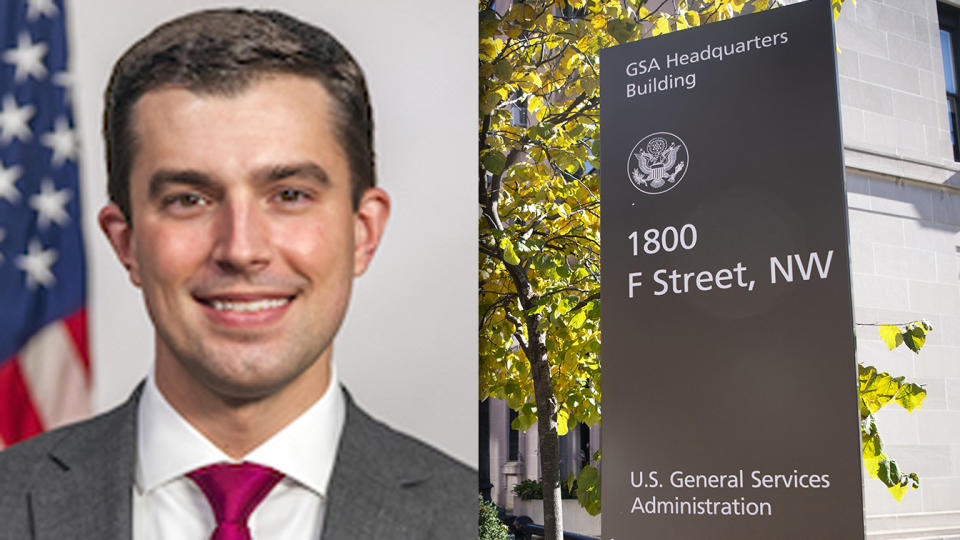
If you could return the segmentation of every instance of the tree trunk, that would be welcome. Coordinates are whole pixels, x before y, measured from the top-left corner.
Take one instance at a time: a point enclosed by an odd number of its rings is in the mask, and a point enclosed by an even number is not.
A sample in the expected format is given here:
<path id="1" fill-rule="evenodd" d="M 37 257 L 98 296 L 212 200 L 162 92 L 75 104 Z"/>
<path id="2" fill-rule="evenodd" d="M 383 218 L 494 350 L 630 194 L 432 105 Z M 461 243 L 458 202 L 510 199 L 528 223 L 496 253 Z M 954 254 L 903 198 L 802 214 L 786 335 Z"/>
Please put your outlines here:
<path id="1" fill-rule="evenodd" d="M 513 280 L 522 309 L 527 314 L 523 322 L 528 338 L 525 342 L 518 332 L 517 338 L 531 366 L 538 421 L 538 432 L 544 516 L 544 540 L 562 540 L 563 529 L 562 522 L 559 459 L 559 444 L 557 430 L 557 413 L 559 409 L 553 387 L 546 343 L 546 332 L 541 327 L 542 315 L 529 312 L 539 298 L 534 291 L 526 274 L 526 268 L 521 264 L 510 264 L 504 260 L 502 249 L 498 248 L 490 254 L 500 260 Z M 488 185 L 486 173 L 481 165 L 480 170 L 480 201 L 485 215 L 494 229 L 504 231 L 498 210 L 501 174 L 492 174 Z M 481 152 L 487 145 L 485 136 L 490 124 L 490 115 L 483 118 L 480 141 Z M 507 155 L 505 169 L 522 157 L 522 152 L 514 147 Z M 522 324 L 516 320 L 517 327 Z"/>
<path id="2" fill-rule="evenodd" d="M 545 540 L 561 540 L 563 532 L 561 502 L 559 459 L 559 445 L 557 429 L 557 401 L 553 388 L 545 341 L 546 337 L 544 331 L 535 333 L 535 339 L 531 340 L 528 358 L 531 362 L 531 372 L 534 382 L 534 389 L 537 407 L 539 447 L 543 501 Z"/>

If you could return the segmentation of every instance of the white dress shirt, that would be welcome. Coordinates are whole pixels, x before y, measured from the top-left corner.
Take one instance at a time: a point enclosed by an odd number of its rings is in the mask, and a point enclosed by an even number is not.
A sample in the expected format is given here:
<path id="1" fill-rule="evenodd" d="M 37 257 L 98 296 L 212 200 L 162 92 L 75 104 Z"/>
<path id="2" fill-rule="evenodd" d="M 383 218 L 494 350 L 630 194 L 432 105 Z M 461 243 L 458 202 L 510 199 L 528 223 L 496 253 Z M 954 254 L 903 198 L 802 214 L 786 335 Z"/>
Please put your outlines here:
<path id="1" fill-rule="evenodd" d="M 133 493 L 133 540 L 208 540 L 216 525 L 215 517 L 206 497 L 197 485 L 184 475 L 197 468 L 220 462 L 247 461 L 271 467 L 286 475 L 254 510 L 248 521 L 253 539 L 290 540 L 319 538 L 322 530 L 325 499 L 345 418 L 345 400 L 332 364 L 330 383 L 323 396 L 295 420 L 240 460 L 231 459 L 185 420 L 166 400 L 157 387 L 152 374 L 148 378 L 139 403 L 137 433 L 137 460 Z"/>

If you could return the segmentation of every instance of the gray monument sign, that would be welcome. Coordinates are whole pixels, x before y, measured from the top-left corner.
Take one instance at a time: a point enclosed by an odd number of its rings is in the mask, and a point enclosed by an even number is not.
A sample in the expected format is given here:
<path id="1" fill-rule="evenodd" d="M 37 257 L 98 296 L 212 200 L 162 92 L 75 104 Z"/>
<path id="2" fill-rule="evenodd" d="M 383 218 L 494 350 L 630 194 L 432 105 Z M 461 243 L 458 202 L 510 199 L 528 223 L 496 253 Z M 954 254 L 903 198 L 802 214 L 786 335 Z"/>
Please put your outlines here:
<path id="1" fill-rule="evenodd" d="M 602 531 L 604 540 L 659 539 L 863 539 L 860 448 L 847 224 L 833 29 L 829 1 L 810 1 L 608 49 L 601 53 L 602 267 L 603 390 Z"/>

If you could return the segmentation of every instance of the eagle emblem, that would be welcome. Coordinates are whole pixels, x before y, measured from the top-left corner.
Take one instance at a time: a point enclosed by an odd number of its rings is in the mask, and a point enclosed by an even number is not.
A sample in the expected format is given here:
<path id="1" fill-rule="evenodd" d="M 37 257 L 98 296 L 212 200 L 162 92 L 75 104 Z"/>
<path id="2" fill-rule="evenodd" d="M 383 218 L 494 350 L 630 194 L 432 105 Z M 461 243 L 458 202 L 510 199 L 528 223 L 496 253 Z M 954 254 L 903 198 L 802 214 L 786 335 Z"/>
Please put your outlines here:
<path id="1" fill-rule="evenodd" d="M 667 191 L 681 181 L 688 167 L 689 158 L 687 148 L 684 142 L 674 134 L 665 132 L 659 132 L 646 136 L 634 146 L 628 159 L 628 176 L 632 184 L 640 191 L 650 194 L 659 194 Z"/>

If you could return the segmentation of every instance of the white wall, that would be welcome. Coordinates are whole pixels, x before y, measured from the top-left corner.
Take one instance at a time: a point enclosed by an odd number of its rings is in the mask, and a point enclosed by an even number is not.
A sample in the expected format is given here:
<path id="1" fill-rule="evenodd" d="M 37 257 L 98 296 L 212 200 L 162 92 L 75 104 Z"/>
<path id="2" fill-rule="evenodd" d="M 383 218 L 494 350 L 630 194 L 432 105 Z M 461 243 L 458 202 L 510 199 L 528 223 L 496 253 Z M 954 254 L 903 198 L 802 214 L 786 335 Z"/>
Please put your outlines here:
<path id="1" fill-rule="evenodd" d="M 910 490 L 901 502 L 896 502 L 879 481 L 865 477 L 864 492 L 867 539 L 956 537 L 960 532 L 960 393 L 960 209 L 960 166 L 954 162 L 950 145 L 936 0 L 899 0 L 895 2 L 846 2 L 836 25 L 839 49 L 840 96 L 842 105 L 850 228 L 850 245 L 856 321 L 860 323 L 903 322 L 925 318 L 935 326 L 919 356 L 904 349 L 889 352 L 873 326 L 857 327 L 857 361 L 926 386 L 928 394 L 922 407 L 911 414 L 893 405 L 876 414 L 886 453 L 897 460 L 901 471 L 916 472 L 922 480 L 919 491 Z"/>
<path id="2" fill-rule="evenodd" d="M 133 2 L 122 0 L 85 0 L 67 3 L 76 114 L 83 147 L 81 174 L 85 235 L 90 276 L 89 303 L 96 411 L 105 410 L 123 401 L 152 365 L 153 333 L 138 290 L 131 286 L 96 225 L 96 213 L 106 202 L 104 152 L 100 132 L 102 93 L 114 61 L 134 42 L 161 22 L 195 9 L 233 5 L 281 9 L 331 31 L 348 47 L 366 71 L 374 109 L 378 177 L 393 199 L 393 211 L 385 239 L 370 271 L 357 282 L 350 312 L 336 342 L 334 355 L 343 379 L 361 405 L 398 428 L 425 439 L 468 464 L 477 465 L 476 200 L 476 17 L 472 3 L 426 0 L 408 4 L 376 1 L 278 0 L 269 3 L 180 0 Z"/>

